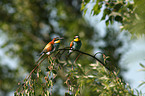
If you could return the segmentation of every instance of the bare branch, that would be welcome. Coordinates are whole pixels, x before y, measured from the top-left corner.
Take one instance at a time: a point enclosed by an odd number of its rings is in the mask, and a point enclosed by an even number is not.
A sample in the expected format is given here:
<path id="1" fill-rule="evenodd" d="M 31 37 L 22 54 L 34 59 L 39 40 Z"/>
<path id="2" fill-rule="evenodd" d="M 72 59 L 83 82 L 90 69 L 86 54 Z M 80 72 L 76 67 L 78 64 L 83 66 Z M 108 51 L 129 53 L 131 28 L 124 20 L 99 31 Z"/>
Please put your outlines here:
<path id="1" fill-rule="evenodd" d="M 65 48 L 61 48 L 63 49 L 57 49 L 60 50 L 71 50 L 81 53 L 85 55 L 87 55 L 95 59 L 99 62 L 102 64 L 100 65 L 103 65 L 106 69 L 110 70 L 102 61 L 95 57 L 95 55 L 92 55 L 85 52 L 80 51 L 80 50 L 71 49 Z"/>

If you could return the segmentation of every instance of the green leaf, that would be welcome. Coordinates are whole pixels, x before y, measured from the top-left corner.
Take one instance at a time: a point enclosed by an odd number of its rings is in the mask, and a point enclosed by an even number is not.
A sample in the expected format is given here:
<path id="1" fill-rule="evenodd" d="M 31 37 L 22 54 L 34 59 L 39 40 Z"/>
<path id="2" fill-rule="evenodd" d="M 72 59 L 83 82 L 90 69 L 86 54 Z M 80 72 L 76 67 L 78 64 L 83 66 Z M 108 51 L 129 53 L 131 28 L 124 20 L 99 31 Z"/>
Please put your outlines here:
<path id="1" fill-rule="evenodd" d="M 17 96 L 17 93 L 15 91 L 14 96 Z"/>
<path id="2" fill-rule="evenodd" d="M 50 70 L 47 66 L 46 71 L 50 71 Z"/>
<path id="3" fill-rule="evenodd" d="M 1 47 L 2 48 L 4 48 L 12 42 L 9 41 L 8 43 L 8 41 L 4 43 Z"/>
<path id="4" fill-rule="evenodd" d="M 123 5 L 122 3 L 119 3 L 114 6 L 114 11 L 118 12 Z"/>
<path id="5" fill-rule="evenodd" d="M 105 20 L 106 16 L 105 12 L 104 12 L 102 17 L 101 20 Z"/>
<path id="6" fill-rule="evenodd" d="M 93 15 L 98 15 L 101 10 L 99 9 L 99 5 L 96 3 L 92 10 L 93 13 L 94 11 Z"/>
<path id="7" fill-rule="evenodd" d="M 130 4 L 128 1 L 127 7 L 132 10 L 133 10 L 133 4 Z"/>
<path id="8" fill-rule="evenodd" d="M 56 74 L 57 74 L 57 71 L 56 70 L 52 70 L 53 73 Z"/>
<path id="9" fill-rule="evenodd" d="M 86 4 L 82 3 L 81 6 L 81 11 L 85 9 Z"/>
<path id="10" fill-rule="evenodd" d="M 140 87 L 145 84 L 145 82 L 143 82 L 137 87 Z"/>
<path id="11" fill-rule="evenodd" d="M 109 16 L 109 20 L 111 23 L 112 25 L 114 21 L 114 16 Z"/>
<path id="12" fill-rule="evenodd" d="M 84 0 L 85 3 L 89 3 L 91 1 L 89 0 Z"/>
<path id="13" fill-rule="evenodd" d="M 109 19 L 105 21 L 107 27 L 109 24 Z"/>
<path id="14" fill-rule="evenodd" d="M 145 65 L 144 65 L 140 63 L 140 66 L 144 68 L 145 68 Z"/>
<path id="15" fill-rule="evenodd" d="M 84 11 L 83 15 L 85 15 L 87 11 L 87 8 L 85 9 L 84 9 L 83 13 Z"/>
<path id="16" fill-rule="evenodd" d="M 55 59 L 55 62 L 58 63 L 59 63 L 58 59 Z"/>

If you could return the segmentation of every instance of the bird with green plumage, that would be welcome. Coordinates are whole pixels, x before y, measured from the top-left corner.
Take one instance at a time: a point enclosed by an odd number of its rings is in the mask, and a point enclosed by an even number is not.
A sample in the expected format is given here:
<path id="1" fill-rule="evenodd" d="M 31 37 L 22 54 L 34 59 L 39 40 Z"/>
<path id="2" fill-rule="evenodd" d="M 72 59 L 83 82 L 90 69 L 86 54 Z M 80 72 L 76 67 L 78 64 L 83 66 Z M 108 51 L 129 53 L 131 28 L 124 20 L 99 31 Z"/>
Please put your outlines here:
<path id="1" fill-rule="evenodd" d="M 80 49 L 82 45 L 81 41 L 79 36 L 75 36 L 73 40 L 74 41 L 71 41 L 70 45 L 70 49 L 79 50 L 80 50 Z M 74 51 L 70 50 L 69 50 L 69 55 Z"/>

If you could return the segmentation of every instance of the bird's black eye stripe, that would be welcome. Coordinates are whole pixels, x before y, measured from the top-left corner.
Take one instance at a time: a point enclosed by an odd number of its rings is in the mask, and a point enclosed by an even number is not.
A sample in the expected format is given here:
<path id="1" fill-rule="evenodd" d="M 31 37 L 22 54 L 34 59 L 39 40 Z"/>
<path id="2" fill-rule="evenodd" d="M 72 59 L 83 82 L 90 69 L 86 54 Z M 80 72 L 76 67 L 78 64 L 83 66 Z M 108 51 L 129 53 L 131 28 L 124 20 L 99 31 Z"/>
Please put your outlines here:
<path id="1" fill-rule="evenodd" d="M 55 41 L 58 41 L 60 39 L 55 39 Z"/>

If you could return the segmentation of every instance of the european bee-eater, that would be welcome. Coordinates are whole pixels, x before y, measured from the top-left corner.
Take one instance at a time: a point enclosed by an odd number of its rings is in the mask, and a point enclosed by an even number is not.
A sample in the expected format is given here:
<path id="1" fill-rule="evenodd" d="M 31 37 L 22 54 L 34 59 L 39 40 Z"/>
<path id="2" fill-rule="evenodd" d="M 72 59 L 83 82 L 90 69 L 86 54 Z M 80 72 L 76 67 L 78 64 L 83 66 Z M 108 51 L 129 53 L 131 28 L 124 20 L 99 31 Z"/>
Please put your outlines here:
<path id="1" fill-rule="evenodd" d="M 43 50 L 40 54 L 41 56 L 43 53 L 47 53 L 45 54 L 49 55 L 53 52 L 58 50 L 60 43 L 61 39 L 64 39 L 62 38 L 57 37 L 55 38 L 45 46 Z"/>
<path id="2" fill-rule="evenodd" d="M 74 39 L 70 44 L 70 49 L 80 50 L 78 49 L 80 49 L 82 44 L 79 36 L 75 36 Z M 67 58 L 70 56 L 73 51 L 74 50 L 69 50 L 69 53 Z M 72 66 L 72 71 L 73 69 L 73 64 Z M 77 57 L 78 58 L 80 55 Z M 76 61 L 76 60 L 75 59 L 75 61 Z"/>
<path id="3" fill-rule="evenodd" d="M 80 49 L 82 44 L 79 36 L 75 36 L 74 39 L 70 44 L 70 48 L 72 49 L 79 50 Z M 72 50 L 69 50 L 69 56 L 72 52 Z"/>
<path id="4" fill-rule="evenodd" d="M 64 39 L 62 38 L 57 37 L 55 38 L 45 46 L 43 50 L 40 54 L 40 56 L 36 62 L 37 63 L 38 63 L 40 59 L 41 59 L 44 54 L 50 55 L 51 53 L 58 50 L 60 43 L 61 39 Z"/>

